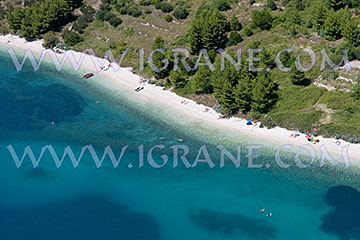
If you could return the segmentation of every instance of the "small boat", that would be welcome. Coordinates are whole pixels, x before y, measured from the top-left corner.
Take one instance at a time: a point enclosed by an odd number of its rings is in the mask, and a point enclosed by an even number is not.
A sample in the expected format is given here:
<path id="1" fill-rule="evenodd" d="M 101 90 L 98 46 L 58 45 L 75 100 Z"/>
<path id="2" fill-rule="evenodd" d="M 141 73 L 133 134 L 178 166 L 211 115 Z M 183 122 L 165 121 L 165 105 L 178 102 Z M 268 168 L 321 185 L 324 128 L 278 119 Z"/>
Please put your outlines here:
<path id="1" fill-rule="evenodd" d="M 139 92 L 145 88 L 143 87 L 142 86 L 137 88 L 136 87 L 135 92 Z"/>
<path id="2" fill-rule="evenodd" d="M 89 74 L 85 74 L 82 78 L 87 79 L 92 77 L 95 75 L 92 73 L 87 73 Z"/>

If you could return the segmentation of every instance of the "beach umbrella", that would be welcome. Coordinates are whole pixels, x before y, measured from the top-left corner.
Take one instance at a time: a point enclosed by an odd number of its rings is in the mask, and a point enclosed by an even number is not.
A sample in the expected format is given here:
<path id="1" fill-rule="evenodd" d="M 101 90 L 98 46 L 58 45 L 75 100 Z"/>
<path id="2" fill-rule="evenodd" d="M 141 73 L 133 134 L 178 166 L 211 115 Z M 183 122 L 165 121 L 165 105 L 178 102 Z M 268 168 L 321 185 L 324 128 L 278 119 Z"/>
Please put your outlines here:
<path id="1" fill-rule="evenodd" d="M 311 135 L 306 135 L 305 138 L 307 138 L 307 139 L 311 137 Z"/>

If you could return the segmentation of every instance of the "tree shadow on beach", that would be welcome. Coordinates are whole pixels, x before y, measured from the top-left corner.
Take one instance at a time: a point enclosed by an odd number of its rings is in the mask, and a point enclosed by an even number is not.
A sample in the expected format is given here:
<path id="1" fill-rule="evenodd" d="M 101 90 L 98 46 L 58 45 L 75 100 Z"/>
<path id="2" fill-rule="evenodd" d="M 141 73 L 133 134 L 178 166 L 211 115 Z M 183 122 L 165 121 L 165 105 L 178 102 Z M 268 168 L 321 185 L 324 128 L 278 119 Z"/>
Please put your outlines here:
<path id="1" fill-rule="evenodd" d="M 332 208 L 329 212 L 323 215 L 322 219 L 322 223 L 320 228 L 323 232 L 337 236 L 340 240 L 360 240 L 360 192 L 353 188 L 348 186 L 337 186 L 329 189 L 325 195 L 326 203 Z"/>

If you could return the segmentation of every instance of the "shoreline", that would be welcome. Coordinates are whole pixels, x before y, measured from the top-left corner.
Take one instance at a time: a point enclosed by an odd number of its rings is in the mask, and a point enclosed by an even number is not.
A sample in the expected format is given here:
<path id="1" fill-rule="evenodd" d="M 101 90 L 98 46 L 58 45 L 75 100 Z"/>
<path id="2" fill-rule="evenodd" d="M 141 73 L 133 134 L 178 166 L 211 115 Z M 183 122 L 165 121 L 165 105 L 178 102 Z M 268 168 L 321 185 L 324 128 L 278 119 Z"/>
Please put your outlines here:
<path id="1" fill-rule="evenodd" d="M 121 68 L 116 72 L 111 68 L 107 71 L 103 71 L 97 72 L 89 55 L 86 55 L 83 64 L 78 72 L 79 74 L 87 70 L 94 72 L 95 76 L 90 79 L 108 89 L 134 92 L 141 101 L 156 103 L 163 108 L 168 109 L 179 114 L 191 122 L 201 123 L 217 130 L 223 129 L 230 131 L 234 134 L 239 134 L 239 138 L 244 137 L 260 144 L 281 145 L 289 144 L 298 147 L 305 145 L 311 145 L 316 151 L 318 156 L 321 151 L 320 147 L 325 145 L 329 153 L 338 158 L 341 154 L 344 147 L 350 145 L 349 150 L 349 154 L 350 160 L 356 160 L 356 163 L 360 163 L 360 144 L 354 144 L 348 143 L 342 140 L 337 140 L 333 138 L 326 138 L 319 136 L 320 143 L 314 145 L 306 140 L 305 133 L 296 138 L 289 137 L 293 131 L 278 127 L 271 129 L 255 127 L 246 125 L 246 120 L 241 118 L 219 119 L 219 114 L 213 109 L 198 104 L 192 100 L 176 95 L 175 93 L 154 85 L 146 84 L 143 90 L 137 93 L 133 90 L 141 85 L 139 84 L 140 76 L 134 74 L 125 68 Z M 31 49 L 34 53 L 39 54 L 45 49 L 42 46 L 42 41 L 39 40 L 31 42 L 27 42 L 23 39 L 9 34 L 0 36 L 0 44 L 5 48 L 12 48 L 24 50 Z M 105 77 L 109 80 L 105 84 L 104 79 L 97 79 L 98 74 Z M 82 53 L 77 52 L 72 52 L 77 60 Z M 205 108 L 211 109 L 207 112 L 203 112 Z M 336 140 L 340 142 L 340 146 L 335 144 Z M 61 62 L 61 55 L 57 54 Z M 103 58 L 97 58 L 102 62 Z M 188 104 L 182 104 L 185 100 Z"/>

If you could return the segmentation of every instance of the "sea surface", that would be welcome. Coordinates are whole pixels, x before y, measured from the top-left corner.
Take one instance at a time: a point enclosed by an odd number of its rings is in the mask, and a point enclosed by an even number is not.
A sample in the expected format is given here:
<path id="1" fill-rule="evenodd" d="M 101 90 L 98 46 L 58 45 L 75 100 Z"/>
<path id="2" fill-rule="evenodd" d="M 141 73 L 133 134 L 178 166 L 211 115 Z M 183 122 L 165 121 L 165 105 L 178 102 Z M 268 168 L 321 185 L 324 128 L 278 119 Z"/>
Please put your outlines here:
<path id="1" fill-rule="evenodd" d="M 43 64 L 38 72 L 34 72 L 28 61 L 21 72 L 17 72 L 8 54 L 2 49 L 0 54 L 0 239 L 19 240 L 109 239 L 126 240 L 185 240 L 275 239 L 282 240 L 327 239 L 360 239 L 360 186 L 359 169 L 355 167 L 346 169 L 341 166 L 319 168 L 316 164 L 304 170 L 294 167 L 283 169 L 274 165 L 274 146 L 231 132 L 204 125 L 150 102 L 142 102 L 136 94 L 107 88 L 95 83 L 102 80 L 100 74 L 89 80 L 81 79 L 81 74 L 68 71 L 57 72 L 50 64 Z M 43 147 L 51 145 L 61 160 L 64 149 L 69 146 L 77 159 L 83 147 L 91 145 L 101 160 L 105 147 L 110 146 L 117 159 L 125 145 L 125 151 L 118 167 L 114 167 L 108 156 L 100 167 L 96 165 L 89 151 L 84 152 L 80 162 L 75 169 L 69 157 L 65 158 L 61 167 L 57 167 L 50 153 L 45 151 L 37 167 L 26 157 L 18 169 L 8 147 L 13 148 L 20 160 L 26 147 L 30 147 L 37 159 Z M 236 157 L 236 146 L 242 145 L 241 166 L 237 169 L 228 157 L 224 167 L 220 167 L 220 152 L 216 147 L 221 144 Z M 174 160 L 172 145 L 185 145 L 189 148 L 188 160 L 192 166 L 198 156 L 198 165 L 188 168 L 179 158 L 177 167 L 173 168 Z M 268 163 L 267 167 L 249 169 L 247 159 L 249 144 L 263 144 L 262 150 L 254 149 L 261 154 L 254 160 L 257 164 Z M 153 152 L 153 162 L 148 158 L 149 149 L 160 144 L 164 149 L 156 148 Z M 281 155 L 287 163 L 294 163 L 294 154 Z M 164 153 L 168 158 L 167 165 L 161 166 L 164 161 Z M 143 147 L 143 159 L 138 155 Z M 215 166 L 209 166 L 209 157 Z M 180 157 L 184 150 L 179 150 Z"/>

